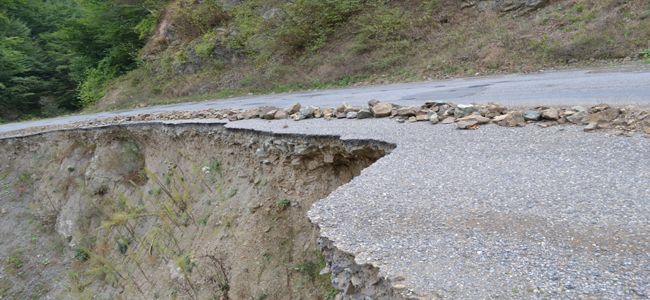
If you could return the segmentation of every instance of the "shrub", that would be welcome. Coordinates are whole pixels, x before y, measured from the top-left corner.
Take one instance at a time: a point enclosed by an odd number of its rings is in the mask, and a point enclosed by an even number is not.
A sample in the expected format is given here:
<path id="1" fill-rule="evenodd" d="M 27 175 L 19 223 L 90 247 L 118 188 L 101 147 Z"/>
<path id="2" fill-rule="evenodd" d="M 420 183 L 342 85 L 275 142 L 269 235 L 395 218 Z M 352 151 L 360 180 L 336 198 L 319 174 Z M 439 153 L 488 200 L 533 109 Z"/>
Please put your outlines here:
<path id="1" fill-rule="evenodd" d="M 20 254 L 21 253 L 15 252 L 7 258 L 7 265 L 14 270 L 18 270 L 22 268 L 24 266 L 24 262 Z"/>
<path id="2" fill-rule="evenodd" d="M 650 63 L 650 48 L 646 49 L 645 49 L 640 52 L 640 56 L 642 60 L 644 60 L 645 63 Z"/>
<path id="3" fill-rule="evenodd" d="M 232 48 L 239 49 L 246 49 L 249 41 L 252 37 L 262 31 L 264 20 L 257 8 L 257 5 L 252 1 L 250 2 L 246 2 L 233 8 L 232 13 L 232 20 L 230 26 L 236 30 L 237 34 L 230 35 L 226 40 L 226 44 Z"/>
<path id="4" fill-rule="evenodd" d="M 102 97 L 103 97 L 106 91 L 107 81 L 115 77 L 115 73 L 108 71 L 110 70 L 102 69 L 98 68 L 92 68 L 87 71 L 85 80 L 81 83 L 78 89 L 79 97 L 84 107 L 90 106 Z"/>
<path id="5" fill-rule="evenodd" d="M 193 269 L 196 265 L 196 263 L 192 261 L 189 255 L 185 255 L 177 258 L 176 261 L 177 266 L 180 268 L 183 273 L 191 273 Z"/>
<path id="6" fill-rule="evenodd" d="M 149 37 L 155 30 L 158 23 L 159 17 L 160 15 L 158 11 L 153 11 L 143 18 L 134 28 L 135 32 L 138 33 L 140 39 L 145 39 Z"/>
<path id="7" fill-rule="evenodd" d="M 75 255 L 74 257 L 78 260 L 82 262 L 87 262 L 90 257 L 90 250 L 84 247 L 80 247 L 76 249 L 75 250 Z"/>
<path id="8" fill-rule="evenodd" d="M 285 19 L 281 26 L 279 27 L 275 36 L 275 46 L 276 50 L 284 50 L 290 54 L 294 54 L 306 50 L 314 51 L 320 49 L 325 43 L 329 35 L 341 24 L 348 20 L 351 16 L 362 8 L 365 1 L 357 0 L 298 0 L 283 7 L 286 14 Z"/>
<path id="9" fill-rule="evenodd" d="M 218 0 L 205 0 L 200 2 L 193 0 L 180 0 L 177 5 L 178 7 L 173 22 L 175 26 L 177 35 L 183 39 L 191 39 L 202 35 L 213 29 L 217 26 L 228 20 L 230 17 L 223 8 Z"/>
<path id="10" fill-rule="evenodd" d="M 361 43 L 373 43 L 397 40 L 400 38 L 400 30 L 402 26 L 404 12 L 399 8 L 389 8 L 382 4 L 377 6 L 377 8 L 370 14 L 363 14 L 356 23 L 360 28 L 357 37 Z"/>
<path id="11" fill-rule="evenodd" d="M 289 207 L 291 204 L 290 200 L 289 200 L 285 198 L 277 201 L 276 204 L 279 209 L 283 210 Z"/>
<path id="12" fill-rule="evenodd" d="M 216 46 L 216 35 L 214 31 L 210 31 L 202 36 L 194 47 L 196 53 L 199 57 L 204 58 L 209 58 L 212 54 Z"/>

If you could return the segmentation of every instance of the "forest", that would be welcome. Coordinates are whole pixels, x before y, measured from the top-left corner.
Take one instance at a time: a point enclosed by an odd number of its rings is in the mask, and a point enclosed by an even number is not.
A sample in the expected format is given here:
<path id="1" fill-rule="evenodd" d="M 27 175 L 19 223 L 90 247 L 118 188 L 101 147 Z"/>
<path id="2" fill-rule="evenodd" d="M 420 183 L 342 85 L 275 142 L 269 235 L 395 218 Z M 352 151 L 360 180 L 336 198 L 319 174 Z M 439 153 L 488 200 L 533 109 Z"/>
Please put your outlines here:
<path id="1" fill-rule="evenodd" d="M 136 67 L 138 50 L 142 47 L 155 24 L 150 17 L 163 1 L 77 0 L 59 0 L 55 1 L 33 0 L 0 0 L 0 122 L 37 117 L 48 117 L 81 108 L 88 99 L 95 99 L 106 82 Z"/>

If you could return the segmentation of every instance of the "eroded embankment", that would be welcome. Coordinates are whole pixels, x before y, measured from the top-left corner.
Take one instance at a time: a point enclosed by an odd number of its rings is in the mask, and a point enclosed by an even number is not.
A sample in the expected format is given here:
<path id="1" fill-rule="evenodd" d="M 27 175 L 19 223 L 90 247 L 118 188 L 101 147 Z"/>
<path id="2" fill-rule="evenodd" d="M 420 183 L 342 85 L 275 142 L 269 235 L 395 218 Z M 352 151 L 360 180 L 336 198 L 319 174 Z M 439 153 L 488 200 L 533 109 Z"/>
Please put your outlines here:
<path id="1" fill-rule="evenodd" d="M 279 136 L 250 131 L 226 129 L 219 125 L 175 125 L 141 124 L 84 130 L 58 131 L 26 137 L 0 140 L 0 259 L 0 298 L 50 297 L 55 298 L 122 298 L 319 299 L 334 298 L 337 293 L 330 283 L 348 295 L 373 293 L 377 296 L 393 297 L 388 284 L 376 277 L 377 271 L 367 266 L 356 266 L 351 257 L 339 252 L 326 242 L 317 243 L 319 230 L 307 220 L 306 212 L 315 201 L 324 197 L 392 149 L 393 145 L 362 141 L 341 141 L 334 137 Z M 332 270 L 333 276 L 320 274 L 322 270 Z"/>

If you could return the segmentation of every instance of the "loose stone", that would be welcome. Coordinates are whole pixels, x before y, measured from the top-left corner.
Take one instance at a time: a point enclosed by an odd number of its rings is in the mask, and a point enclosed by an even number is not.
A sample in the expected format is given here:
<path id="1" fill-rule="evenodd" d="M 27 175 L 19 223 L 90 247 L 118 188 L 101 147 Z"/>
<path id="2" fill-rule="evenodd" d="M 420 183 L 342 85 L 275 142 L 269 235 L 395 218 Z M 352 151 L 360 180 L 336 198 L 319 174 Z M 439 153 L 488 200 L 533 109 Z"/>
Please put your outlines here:
<path id="1" fill-rule="evenodd" d="M 453 117 L 448 117 L 444 119 L 443 118 L 442 124 L 450 124 L 455 122 L 457 120 Z"/>
<path id="2" fill-rule="evenodd" d="M 361 109 L 357 114 L 357 118 L 360 119 L 372 118 L 373 116 L 373 115 L 369 110 L 365 109 Z"/>
<path id="3" fill-rule="evenodd" d="M 505 115 L 496 117 L 493 119 L 498 125 L 506 127 L 512 127 L 525 126 L 526 122 L 523 116 L 523 113 L 519 111 L 511 111 Z"/>
<path id="4" fill-rule="evenodd" d="M 549 109 L 544 109 L 541 113 L 541 117 L 548 120 L 558 120 L 559 118 L 559 112 L 557 109 L 553 108 L 547 108 Z"/>
<path id="5" fill-rule="evenodd" d="M 375 118 L 379 118 L 386 117 L 390 116 L 393 109 L 393 105 L 390 103 L 384 102 L 380 102 L 371 106 L 371 111 L 373 114 Z"/>
<path id="6" fill-rule="evenodd" d="M 476 111 L 478 111 L 478 108 L 474 105 L 472 105 L 458 104 L 454 110 L 454 116 L 458 118 L 461 118 L 470 114 Z"/>
<path id="7" fill-rule="evenodd" d="M 458 129 L 476 129 L 478 124 L 478 121 L 474 120 L 463 120 L 456 123 Z"/>
<path id="8" fill-rule="evenodd" d="M 429 117 L 429 121 L 433 124 L 436 124 L 440 122 L 439 119 L 438 114 L 434 113 Z"/>
<path id="9" fill-rule="evenodd" d="M 286 111 L 287 114 L 290 115 L 297 113 L 300 109 L 301 108 L 301 104 L 299 103 L 294 103 L 294 104 L 287 108 Z"/>
<path id="10" fill-rule="evenodd" d="M 538 121 L 541 119 L 541 115 L 539 112 L 535 111 L 526 111 L 524 114 L 524 119 L 528 121 Z"/>

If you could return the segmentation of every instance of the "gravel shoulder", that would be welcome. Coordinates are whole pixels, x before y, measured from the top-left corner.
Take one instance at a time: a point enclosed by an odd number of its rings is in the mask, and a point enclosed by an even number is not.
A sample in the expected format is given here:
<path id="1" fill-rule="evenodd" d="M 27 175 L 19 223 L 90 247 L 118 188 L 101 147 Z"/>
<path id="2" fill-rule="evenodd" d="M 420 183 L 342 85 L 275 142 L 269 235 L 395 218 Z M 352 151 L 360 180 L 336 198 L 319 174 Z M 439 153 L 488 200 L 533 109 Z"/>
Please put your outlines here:
<path id="1" fill-rule="evenodd" d="M 338 248 L 355 255 L 358 263 L 369 263 L 380 268 L 380 272 L 410 296 L 472 299 L 483 298 L 644 298 L 650 296 L 650 239 L 650 139 L 642 135 L 624 137 L 585 133 L 578 126 L 509 128 L 489 125 L 473 131 L 458 130 L 452 125 L 431 126 L 423 122 L 401 124 L 385 119 L 323 121 L 310 119 L 299 122 L 250 120 L 229 123 L 227 127 L 244 128 L 281 133 L 338 135 L 343 139 L 373 139 L 394 143 L 397 147 L 393 152 L 363 171 L 361 175 L 315 204 L 308 216 Z"/>

